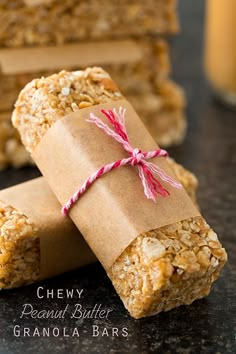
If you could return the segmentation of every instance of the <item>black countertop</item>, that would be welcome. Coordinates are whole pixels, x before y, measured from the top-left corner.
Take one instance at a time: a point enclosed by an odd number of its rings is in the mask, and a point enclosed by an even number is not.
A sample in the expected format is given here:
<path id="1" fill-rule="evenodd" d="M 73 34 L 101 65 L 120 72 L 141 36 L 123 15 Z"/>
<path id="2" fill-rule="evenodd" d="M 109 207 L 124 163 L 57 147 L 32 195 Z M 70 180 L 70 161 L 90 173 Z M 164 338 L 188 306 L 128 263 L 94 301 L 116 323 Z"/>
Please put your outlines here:
<path id="1" fill-rule="evenodd" d="M 162 353 L 236 353 L 236 255 L 236 189 L 235 185 L 236 169 L 236 112 L 230 111 L 213 100 L 202 71 L 202 37 L 204 1 L 180 0 L 180 13 L 182 25 L 182 34 L 173 43 L 174 78 L 186 89 L 188 101 L 187 115 L 189 122 L 188 135 L 183 145 L 169 150 L 170 154 L 178 161 L 197 174 L 200 180 L 199 201 L 203 214 L 216 231 L 228 252 L 229 260 L 220 277 L 213 287 L 211 294 L 206 298 L 195 302 L 189 306 L 183 306 L 147 319 L 133 320 L 127 314 L 100 265 L 96 264 L 35 285 L 9 291 L 2 291 L 0 295 L 0 354 L 17 353 Z M 88 309 L 100 304 L 105 308 L 112 310 L 107 319 L 20 319 L 23 304 L 30 304 L 36 309 L 46 309 L 63 310 L 68 302 L 68 299 L 38 299 L 36 291 L 41 285 L 45 295 L 47 289 L 84 289 L 80 303 Z M 39 175 L 35 168 L 23 168 L 18 171 L 10 170 L 0 173 L 0 187 L 3 188 Z M 23 327 L 37 328 L 42 332 L 42 327 L 51 327 L 51 337 L 23 336 Z M 99 326 L 99 336 L 93 335 L 92 325 Z M 13 334 L 14 325 L 20 325 L 20 333 Z M 74 327 L 78 327 L 80 336 L 72 336 Z M 78 298 L 69 301 L 70 309 L 78 302 Z M 117 327 L 119 336 L 112 336 L 113 327 Z M 126 332 L 125 327 L 128 331 L 128 336 L 124 336 Z"/>

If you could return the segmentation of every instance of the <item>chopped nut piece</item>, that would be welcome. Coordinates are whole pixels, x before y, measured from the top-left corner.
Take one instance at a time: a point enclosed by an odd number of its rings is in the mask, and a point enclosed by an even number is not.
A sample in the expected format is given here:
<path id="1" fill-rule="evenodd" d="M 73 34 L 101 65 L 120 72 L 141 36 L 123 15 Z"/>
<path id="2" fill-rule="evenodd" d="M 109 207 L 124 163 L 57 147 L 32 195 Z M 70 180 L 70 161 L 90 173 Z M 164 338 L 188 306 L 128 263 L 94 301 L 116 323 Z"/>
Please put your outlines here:
<path id="1" fill-rule="evenodd" d="M 144 255 L 146 255 L 146 258 L 149 260 L 153 258 L 157 259 L 163 256 L 166 250 L 165 248 L 158 239 L 155 238 L 145 237 L 142 242 L 142 246 Z"/>

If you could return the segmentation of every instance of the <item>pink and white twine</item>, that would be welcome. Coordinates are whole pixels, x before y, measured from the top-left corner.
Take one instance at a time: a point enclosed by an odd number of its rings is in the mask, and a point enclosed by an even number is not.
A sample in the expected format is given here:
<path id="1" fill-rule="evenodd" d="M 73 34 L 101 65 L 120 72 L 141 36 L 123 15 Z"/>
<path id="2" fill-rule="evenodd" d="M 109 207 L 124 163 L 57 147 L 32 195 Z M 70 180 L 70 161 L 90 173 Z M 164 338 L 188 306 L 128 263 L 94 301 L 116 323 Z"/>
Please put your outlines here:
<path id="1" fill-rule="evenodd" d="M 143 185 L 145 196 L 149 199 L 156 201 L 158 195 L 165 196 L 170 194 L 167 190 L 163 188 L 161 184 L 155 176 L 159 177 L 164 181 L 176 188 L 181 188 L 182 185 L 164 172 L 161 168 L 147 160 L 157 157 L 166 157 L 169 155 L 165 150 L 159 149 L 153 151 L 143 152 L 139 149 L 131 146 L 124 122 L 124 117 L 126 112 L 125 108 L 120 107 L 118 113 L 115 108 L 111 110 L 101 110 L 113 127 L 113 130 L 99 118 L 92 113 L 90 115 L 87 121 L 95 124 L 102 130 L 109 135 L 123 146 L 125 150 L 129 153 L 130 157 L 119 160 L 116 161 L 101 167 L 87 179 L 81 187 L 67 202 L 62 209 L 62 214 L 67 215 L 70 209 L 87 189 L 98 179 L 107 173 L 122 166 L 130 165 L 138 167 L 138 172 Z"/>

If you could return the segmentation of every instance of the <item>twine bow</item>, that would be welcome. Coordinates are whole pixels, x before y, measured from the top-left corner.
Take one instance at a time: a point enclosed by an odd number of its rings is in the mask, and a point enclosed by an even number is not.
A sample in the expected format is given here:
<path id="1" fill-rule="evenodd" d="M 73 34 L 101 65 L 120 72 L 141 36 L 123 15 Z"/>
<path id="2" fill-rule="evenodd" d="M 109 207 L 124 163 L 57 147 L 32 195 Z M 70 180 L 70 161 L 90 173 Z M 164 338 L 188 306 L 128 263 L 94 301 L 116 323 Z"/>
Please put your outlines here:
<path id="1" fill-rule="evenodd" d="M 143 152 L 137 148 L 133 148 L 130 144 L 129 139 L 125 125 L 124 120 L 126 109 L 121 107 L 120 107 L 118 113 L 115 108 L 111 110 L 101 110 L 113 127 L 112 129 L 92 113 L 90 115 L 87 121 L 95 124 L 102 130 L 113 138 L 123 146 L 126 151 L 130 154 L 130 157 L 119 160 L 116 161 L 101 167 L 85 181 L 81 188 L 69 199 L 62 209 L 62 214 L 67 215 L 70 209 L 85 191 L 98 179 L 105 174 L 115 169 L 126 165 L 137 166 L 139 175 L 143 185 L 145 196 L 155 202 L 159 194 L 164 197 L 170 194 L 161 184 L 155 176 L 159 177 L 164 181 L 176 188 L 180 188 L 183 186 L 167 174 L 158 166 L 146 160 L 156 157 L 167 157 L 168 153 L 162 149 L 152 150 L 154 151 Z"/>

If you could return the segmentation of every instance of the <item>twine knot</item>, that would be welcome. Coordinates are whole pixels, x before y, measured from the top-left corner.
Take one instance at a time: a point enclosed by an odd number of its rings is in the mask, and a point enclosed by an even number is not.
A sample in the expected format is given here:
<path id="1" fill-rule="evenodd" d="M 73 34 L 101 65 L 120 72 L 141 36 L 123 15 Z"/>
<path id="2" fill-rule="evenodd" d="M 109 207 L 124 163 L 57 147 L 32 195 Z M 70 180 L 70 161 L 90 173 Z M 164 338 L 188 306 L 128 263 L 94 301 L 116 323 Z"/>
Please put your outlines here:
<path id="1" fill-rule="evenodd" d="M 144 157 L 144 155 L 140 149 L 136 148 L 132 151 L 132 156 L 133 158 L 131 164 L 133 166 L 135 166 L 141 162 L 141 161 Z"/>

